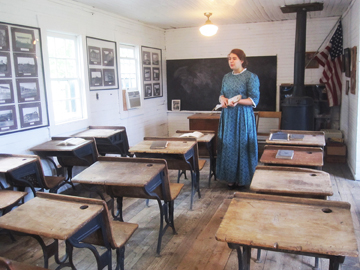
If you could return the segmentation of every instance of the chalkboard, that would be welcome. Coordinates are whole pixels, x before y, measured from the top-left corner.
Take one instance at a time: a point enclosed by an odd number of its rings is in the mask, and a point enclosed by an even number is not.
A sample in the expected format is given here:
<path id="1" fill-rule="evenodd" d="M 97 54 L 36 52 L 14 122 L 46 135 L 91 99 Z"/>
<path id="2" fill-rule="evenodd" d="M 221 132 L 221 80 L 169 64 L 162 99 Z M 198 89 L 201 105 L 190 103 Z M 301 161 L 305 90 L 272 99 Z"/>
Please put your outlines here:
<path id="1" fill-rule="evenodd" d="M 168 110 L 171 110 L 172 99 L 177 99 L 181 100 L 181 110 L 198 111 L 211 111 L 218 102 L 223 76 L 227 73 L 231 71 L 228 64 L 227 58 L 209 58 L 207 59 L 193 59 L 171 60 L 166 60 L 167 72 L 167 83 L 168 105 Z M 249 63 L 247 69 L 258 75 L 260 82 L 260 102 L 255 110 L 262 111 L 276 111 L 276 82 L 277 60 L 277 56 L 260 56 L 258 57 L 247 57 Z"/>

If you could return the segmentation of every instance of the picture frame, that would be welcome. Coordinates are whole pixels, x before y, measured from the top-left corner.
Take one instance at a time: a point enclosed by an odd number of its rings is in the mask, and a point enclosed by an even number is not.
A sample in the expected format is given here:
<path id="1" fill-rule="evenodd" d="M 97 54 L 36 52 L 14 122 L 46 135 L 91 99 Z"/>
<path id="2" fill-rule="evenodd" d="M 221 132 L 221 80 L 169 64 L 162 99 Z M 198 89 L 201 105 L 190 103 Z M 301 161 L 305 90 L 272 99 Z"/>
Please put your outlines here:
<path id="1" fill-rule="evenodd" d="M 181 109 L 181 100 L 177 99 L 175 100 L 174 98 L 172 101 L 172 111 L 180 111 Z"/>
<path id="2" fill-rule="evenodd" d="M 316 56 L 317 52 L 306 52 L 305 55 L 305 68 L 308 69 L 312 69 L 319 68 L 319 63 L 313 58 Z"/>
<path id="3" fill-rule="evenodd" d="M 49 126 L 47 97 L 46 96 L 46 88 L 45 81 L 40 28 L 3 22 L 0 22 L 0 62 L 4 63 L 1 58 L 6 59 L 6 67 L 11 71 L 0 72 L 0 115 L 4 116 L 0 120 L 0 136 L 9 133 L 26 131 L 31 129 Z M 36 115 L 26 112 L 30 110 L 36 111 Z"/>
<path id="4" fill-rule="evenodd" d="M 37 126 L 41 125 L 42 121 L 41 105 L 39 101 L 35 103 L 27 103 L 19 104 L 19 110 L 21 127 L 26 128 L 24 127 Z"/>
<path id="5" fill-rule="evenodd" d="M 157 48 L 143 46 L 141 47 L 142 65 L 142 69 L 143 75 L 142 73 L 143 82 L 144 90 L 143 88 L 144 94 L 144 99 L 155 98 L 163 96 L 162 63 L 162 50 Z"/>
<path id="6" fill-rule="evenodd" d="M 344 49 L 343 60 L 343 70 L 345 74 L 346 77 L 350 78 L 351 74 L 351 50 L 350 48 L 346 48 Z"/>
<path id="7" fill-rule="evenodd" d="M 13 103 L 14 103 L 14 96 L 12 80 L 0 80 L 0 105 L 4 104 Z"/>
<path id="8" fill-rule="evenodd" d="M 11 66 L 10 53 L 6 52 L 0 52 L 0 78 L 10 78 L 12 77 Z"/>
<path id="9" fill-rule="evenodd" d="M 29 52 L 34 53 L 36 50 L 36 41 L 33 29 L 27 29 L 15 27 L 11 27 L 12 45 L 13 51 L 16 52 Z"/>
<path id="10" fill-rule="evenodd" d="M 116 42 L 92 37 L 86 36 L 88 64 L 89 78 L 89 90 L 91 91 L 102 90 L 119 89 L 118 72 L 117 59 L 117 55 Z"/>
<path id="11" fill-rule="evenodd" d="M 40 95 L 38 79 L 36 78 L 30 78 L 28 79 L 17 79 L 16 81 L 17 91 L 18 103 L 39 101 L 40 99 Z"/>
<path id="12" fill-rule="evenodd" d="M 137 91 L 127 91 L 126 93 L 127 105 L 127 109 L 132 109 L 136 108 L 141 107 L 141 104 L 140 91 L 136 90 Z"/>
<path id="13" fill-rule="evenodd" d="M 13 56 L 14 56 L 15 68 L 15 73 L 16 77 L 37 77 L 38 75 L 38 71 L 36 55 L 34 54 L 14 53 Z"/>
<path id="14" fill-rule="evenodd" d="M 8 27 L 6 25 L 0 24 L 0 51 L 9 51 L 9 34 Z"/>
<path id="15" fill-rule="evenodd" d="M 0 106 L 0 132 L 2 133 L 12 131 L 17 129 L 17 119 L 15 105 L 9 105 L 5 106 Z"/>

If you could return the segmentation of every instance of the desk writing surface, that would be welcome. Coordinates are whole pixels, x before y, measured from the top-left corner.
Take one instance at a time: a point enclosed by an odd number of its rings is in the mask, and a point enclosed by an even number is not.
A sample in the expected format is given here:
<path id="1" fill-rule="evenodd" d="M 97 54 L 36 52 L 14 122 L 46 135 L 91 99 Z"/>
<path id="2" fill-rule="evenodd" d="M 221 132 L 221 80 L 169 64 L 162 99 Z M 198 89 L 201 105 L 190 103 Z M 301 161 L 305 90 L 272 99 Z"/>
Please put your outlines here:
<path id="1" fill-rule="evenodd" d="M 87 130 L 74 134 L 73 137 L 92 138 L 107 138 L 112 136 L 120 132 L 122 132 L 125 130 L 123 129 L 87 129 Z"/>
<path id="2" fill-rule="evenodd" d="M 295 195 L 320 196 L 332 196 L 333 192 L 331 182 L 330 175 L 323 171 L 305 168 L 276 166 L 257 166 L 250 186 L 250 190 L 257 192 L 263 193 Z"/>
<path id="3" fill-rule="evenodd" d="M 292 145 L 296 145 L 313 146 L 324 147 L 326 144 L 325 137 L 325 133 L 321 131 L 307 131 L 285 130 L 271 130 L 271 132 L 269 136 L 266 140 L 267 145 L 268 144 L 273 144 Z M 272 133 L 279 132 L 277 131 L 281 131 L 285 133 L 292 134 L 303 134 L 304 138 L 301 140 L 270 140 Z"/>
<path id="4" fill-rule="evenodd" d="M 88 208 L 84 209 L 79 208 L 84 205 L 84 203 L 69 201 L 49 199 L 45 198 L 35 197 L 5 215 L 0 217 L 0 228 L 31 234 L 62 240 L 66 240 L 97 215 L 103 211 L 103 205 L 87 204 Z"/>
<path id="5" fill-rule="evenodd" d="M 75 176 L 72 180 L 75 183 L 89 184 L 102 185 L 121 186 L 134 187 L 143 187 L 145 185 L 162 171 L 166 168 L 164 164 L 148 163 L 127 162 L 105 161 L 97 161 L 92 165 L 81 172 Z"/>
<path id="6" fill-rule="evenodd" d="M 64 140 L 51 140 L 44 143 L 38 145 L 31 148 L 30 151 L 39 152 L 55 151 L 60 152 L 67 152 L 76 150 L 88 144 L 92 143 L 92 141 L 90 140 L 85 140 L 84 142 L 74 146 L 70 145 L 65 145 L 67 146 L 61 145 L 57 145 L 63 141 Z"/>
<path id="7" fill-rule="evenodd" d="M 266 145 L 264 149 L 263 153 L 260 159 L 260 162 L 267 164 L 287 165 L 300 166 L 304 166 L 319 167 L 323 166 L 323 152 L 322 148 L 318 147 L 306 147 L 294 146 L 272 145 Z M 284 159 L 276 158 L 277 150 L 294 150 L 294 155 L 292 159 Z"/>
<path id="8" fill-rule="evenodd" d="M 203 132 L 204 135 L 198 138 L 196 138 L 199 143 L 200 142 L 205 142 L 205 143 L 209 142 L 215 137 L 215 133 L 205 133 Z M 185 132 L 181 133 L 176 133 L 171 137 L 179 137 L 183 134 L 188 133 L 193 133 L 191 132 Z M 195 137 L 189 136 L 190 139 L 191 138 L 195 138 Z M 185 137 L 185 138 L 189 138 L 187 137 Z"/>
<path id="9" fill-rule="evenodd" d="M 216 240 L 229 243 L 274 249 L 292 251 L 341 256 L 352 256 L 356 257 L 358 253 L 356 240 L 353 223 L 350 211 L 350 204 L 346 202 L 330 201 L 314 199 L 296 198 L 273 195 L 243 193 L 233 199 L 224 217 L 216 234 Z M 326 209 L 331 209 L 332 213 L 325 213 Z"/>
<path id="10" fill-rule="evenodd" d="M 134 146 L 130 147 L 129 152 L 138 153 L 144 153 L 165 154 L 178 154 L 182 155 L 188 152 L 197 142 L 195 141 L 174 141 L 168 140 L 168 144 L 166 148 L 162 149 L 150 149 L 150 147 L 153 141 L 151 140 L 146 140 L 139 143 Z"/>
<path id="11" fill-rule="evenodd" d="M 8 156 L 10 157 L 0 157 L 0 173 L 5 173 L 12 170 L 19 168 L 27 164 L 34 162 L 38 161 L 37 160 L 36 158 L 28 157 L 30 158 L 20 157 L 14 157 Z"/>

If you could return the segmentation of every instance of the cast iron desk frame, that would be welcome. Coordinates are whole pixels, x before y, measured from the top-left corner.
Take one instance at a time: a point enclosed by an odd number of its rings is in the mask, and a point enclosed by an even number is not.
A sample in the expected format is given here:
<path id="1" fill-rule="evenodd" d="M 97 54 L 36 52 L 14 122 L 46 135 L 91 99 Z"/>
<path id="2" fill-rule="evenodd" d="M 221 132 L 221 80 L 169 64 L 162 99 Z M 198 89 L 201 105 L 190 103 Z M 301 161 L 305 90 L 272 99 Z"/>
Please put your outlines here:
<path id="1" fill-rule="evenodd" d="M 68 145 L 66 146 L 61 146 L 57 144 L 68 138 L 60 138 L 53 137 L 52 140 L 46 142 L 36 146 L 32 147 L 30 150 L 41 157 L 45 158 L 53 163 L 56 169 L 57 168 L 56 163 L 49 157 L 56 157 L 60 165 L 67 168 L 68 175 L 65 181 L 69 184 L 74 188 L 75 188 L 71 180 L 72 178 L 72 172 L 73 166 L 76 166 L 78 164 L 69 164 L 66 159 L 69 158 L 75 158 L 87 165 L 91 165 L 93 163 L 84 158 L 91 155 L 92 161 L 97 161 L 97 149 L 94 149 L 94 145 L 93 140 L 87 140 L 79 145 L 73 146 Z"/>
<path id="2" fill-rule="evenodd" d="M 201 198 L 200 189 L 200 176 L 198 160 L 196 156 L 198 157 L 198 153 L 197 142 L 196 138 L 186 138 L 164 137 L 145 137 L 143 141 L 130 148 L 129 151 L 134 154 L 138 157 L 153 158 L 165 159 L 168 164 L 168 169 L 175 170 L 183 170 L 185 166 L 182 166 L 181 162 L 185 162 L 188 166 L 191 173 L 191 193 L 190 210 L 192 210 L 193 202 L 195 193 L 197 192 L 199 198 Z M 150 149 L 151 143 L 156 140 L 163 140 L 168 141 L 168 146 L 163 149 Z"/>
<path id="3" fill-rule="evenodd" d="M 69 267 L 76 269 L 74 265 L 72 252 L 74 247 L 81 248 L 87 248 L 92 252 L 96 259 L 99 270 L 103 269 L 106 265 L 111 266 L 111 247 L 107 240 L 105 232 L 105 225 L 103 219 L 102 212 L 104 208 L 102 204 L 95 205 L 93 204 L 85 204 L 82 202 L 76 202 L 76 198 L 72 201 L 65 201 L 60 199 L 48 198 L 48 195 L 58 195 L 56 194 L 46 194 L 36 193 L 39 195 L 0 218 L 0 227 L 11 231 L 17 234 L 22 235 L 30 236 L 36 239 L 42 248 L 44 257 L 44 267 L 48 268 L 49 264 L 48 260 L 53 256 L 55 257 L 55 262 L 60 265 L 55 269 L 60 269 L 64 267 Z M 102 231 L 106 250 L 101 256 L 94 246 L 86 243 L 82 243 L 81 241 L 99 229 Z M 67 226 L 66 231 L 62 225 L 62 220 L 64 217 L 64 213 L 59 213 L 58 204 L 67 204 L 66 217 L 72 226 Z M 66 246 L 66 254 L 61 260 L 59 257 L 59 247 L 58 240 L 65 240 Z M 45 223 L 52 224 L 48 227 L 44 225 L 42 219 L 33 219 L 37 216 L 42 216 L 50 219 Z M 47 246 L 41 236 L 55 239 Z M 83 211 L 88 211 L 87 215 L 82 215 Z M 49 216 L 45 213 L 53 213 Z M 33 225 L 38 222 L 38 225 Z"/>
<path id="4" fill-rule="evenodd" d="M 151 197 L 157 200 L 160 211 L 160 224 L 157 248 L 157 254 L 160 255 L 162 238 L 168 227 L 172 228 L 174 234 L 176 234 L 174 223 L 174 203 L 170 198 L 166 198 L 163 205 L 161 199 L 154 191 L 160 186 L 162 193 L 166 195 L 164 181 L 168 178 L 166 161 L 158 159 L 132 158 L 99 157 L 98 161 L 78 174 L 73 179 L 73 183 L 79 183 L 83 185 L 88 185 L 103 186 L 112 199 L 112 214 L 115 220 L 123 221 L 122 208 L 123 197 L 117 197 L 111 190 L 117 188 L 129 191 L 127 194 L 124 190 L 124 197 L 145 198 Z M 140 172 L 133 177 L 129 177 L 124 172 L 129 171 L 134 172 Z M 114 210 L 114 197 L 117 201 L 117 214 Z M 104 175 L 105 170 L 107 172 L 105 177 Z M 167 224 L 164 226 L 164 219 Z"/>
<path id="5" fill-rule="evenodd" d="M 39 167 L 37 163 L 38 161 L 37 157 L 29 155 L 22 155 L 0 154 L 0 173 L 3 173 L 7 182 L 12 186 L 18 187 L 20 186 L 21 191 L 25 187 L 29 187 L 32 191 L 35 197 L 36 195 L 36 191 L 34 187 L 30 181 L 26 180 L 26 177 L 32 175 L 37 178 L 37 182 L 41 184 L 40 178 Z"/>
<path id="6" fill-rule="evenodd" d="M 86 139 L 91 139 L 95 138 L 96 143 L 98 151 L 100 155 L 113 154 L 118 154 L 123 157 L 130 156 L 128 139 L 126 129 L 124 126 L 90 126 L 87 130 L 71 135 L 73 137 L 80 137 Z"/>
<path id="7" fill-rule="evenodd" d="M 204 144 L 207 149 L 209 153 L 210 166 L 209 175 L 209 181 L 208 186 L 210 189 L 211 181 L 211 177 L 214 176 L 214 180 L 216 181 L 216 161 L 215 157 L 213 153 L 214 141 L 216 139 L 214 131 L 203 131 L 197 130 L 204 134 L 205 135 L 197 139 L 198 145 L 203 144 Z M 196 130 L 185 131 L 181 131 L 177 130 L 173 137 L 180 137 L 182 134 L 194 132 Z"/>
<path id="8" fill-rule="evenodd" d="M 330 259 L 329 270 L 338 270 L 341 263 L 343 263 L 346 256 L 358 257 L 357 243 L 349 203 L 345 202 L 298 198 L 259 194 L 245 193 L 236 193 L 224 217 L 216 234 L 217 241 L 227 242 L 230 249 L 236 249 L 238 257 L 238 270 L 250 270 L 251 248 L 256 248 L 279 252 L 290 253 L 308 256 L 327 258 Z M 298 217 L 309 226 L 304 231 L 297 228 L 298 224 L 294 223 L 293 217 L 298 215 L 307 211 L 310 215 Z M 257 232 L 263 232 L 262 226 L 266 226 L 266 223 L 270 225 L 261 237 L 256 237 Z M 328 215 L 332 216 L 326 220 L 319 215 Z M 267 214 L 262 218 L 258 218 L 264 210 Z M 293 234 L 289 234 L 289 230 L 293 230 Z"/>

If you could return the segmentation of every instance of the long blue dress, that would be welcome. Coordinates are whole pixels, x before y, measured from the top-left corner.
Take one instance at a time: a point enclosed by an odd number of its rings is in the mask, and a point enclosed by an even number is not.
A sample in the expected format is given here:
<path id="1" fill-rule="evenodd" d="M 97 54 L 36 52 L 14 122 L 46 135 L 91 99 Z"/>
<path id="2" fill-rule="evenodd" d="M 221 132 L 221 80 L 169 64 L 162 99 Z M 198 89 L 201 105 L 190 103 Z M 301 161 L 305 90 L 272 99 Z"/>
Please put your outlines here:
<path id="1" fill-rule="evenodd" d="M 258 104 L 260 97 L 260 83 L 257 75 L 245 69 L 242 73 L 233 75 L 232 71 L 224 76 L 220 95 L 224 95 L 224 97 L 229 98 L 238 95 L 242 95 L 242 99 L 251 98 L 253 102 L 253 106 L 248 106 L 238 105 L 234 107 L 223 108 L 219 122 L 217 150 L 216 173 L 218 179 L 227 181 L 229 183 L 236 183 L 241 186 L 250 185 L 254 172 L 258 162 L 258 151 L 256 127 L 255 119 L 253 109 Z"/>

